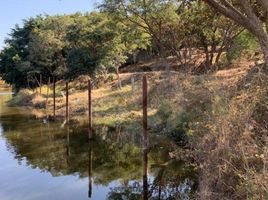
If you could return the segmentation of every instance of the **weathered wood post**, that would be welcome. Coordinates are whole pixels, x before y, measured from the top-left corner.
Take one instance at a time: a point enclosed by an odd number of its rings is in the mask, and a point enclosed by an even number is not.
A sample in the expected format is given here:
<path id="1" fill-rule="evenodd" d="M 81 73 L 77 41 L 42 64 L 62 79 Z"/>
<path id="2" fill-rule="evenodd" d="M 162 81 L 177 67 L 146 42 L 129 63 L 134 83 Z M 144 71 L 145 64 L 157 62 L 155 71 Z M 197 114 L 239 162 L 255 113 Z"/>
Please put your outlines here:
<path id="1" fill-rule="evenodd" d="M 148 99 L 147 101 L 148 95 L 148 91 L 147 76 L 146 73 L 143 77 L 143 145 L 144 149 L 147 149 L 148 147 L 148 130 L 147 132 L 148 127 L 148 123 L 147 118 L 148 118 L 147 113 L 147 107 L 148 101 L 147 103 Z"/>
<path id="2" fill-rule="evenodd" d="M 91 87 L 91 81 L 89 78 L 88 83 L 88 135 L 89 139 L 92 139 L 92 96 L 91 92 L 92 94 Z"/>
<path id="3" fill-rule="evenodd" d="M 147 113 L 148 95 L 148 86 L 146 73 L 143 77 L 143 200 L 148 200 L 148 182 L 147 178 L 148 164 L 148 159 L 147 155 L 148 151 L 148 122 L 147 117 L 148 117 Z"/>
<path id="4" fill-rule="evenodd" d="M 69 122 L 69 94 L 68 81 L 66 81 L 66 123 L 68 126 Z"/>
<path id="5" fill-rule="evenodd" d="M 53 117 L 55 120 L 56 114 L 56 99 L 55 101 L 56 97 L 56 81 L 54 76 L 53 79 Z"/>

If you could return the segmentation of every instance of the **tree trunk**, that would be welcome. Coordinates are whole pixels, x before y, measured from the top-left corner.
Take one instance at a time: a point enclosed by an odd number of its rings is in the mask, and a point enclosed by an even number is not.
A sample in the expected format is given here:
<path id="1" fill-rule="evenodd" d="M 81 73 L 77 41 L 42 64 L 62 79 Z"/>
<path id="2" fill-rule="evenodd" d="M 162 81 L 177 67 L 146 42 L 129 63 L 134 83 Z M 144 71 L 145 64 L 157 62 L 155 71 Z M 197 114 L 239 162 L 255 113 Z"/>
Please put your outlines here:
<path id="1" fill-rule="evenodd" d="M 266 36 L 267 37 L 263 36 L 259 36 L 258 39 L 260 43 L 260 45 L 264 55 L 264 59 L 266 64 L 266 69 L 268 65 L 268 37 Z M 268 71 L 268 69 L 265 70 Z"/>
<path id="2" fill-rule="evenodd" d="M 116 67 L 116 72 L 118 83 L 118 88 L 121 89 L 122 88 L 120 76 L 119 67 Z"/>

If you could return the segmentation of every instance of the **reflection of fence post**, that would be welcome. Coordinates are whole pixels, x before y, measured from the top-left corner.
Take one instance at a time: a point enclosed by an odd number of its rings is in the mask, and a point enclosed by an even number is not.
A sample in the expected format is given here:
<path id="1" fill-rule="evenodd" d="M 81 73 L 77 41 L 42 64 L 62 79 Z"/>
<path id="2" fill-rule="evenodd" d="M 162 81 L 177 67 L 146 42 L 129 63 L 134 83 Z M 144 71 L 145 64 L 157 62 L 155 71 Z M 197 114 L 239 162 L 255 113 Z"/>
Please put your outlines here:
<path id="1" fill-rule="evenodd" d="M 88 180 L 89 178 L 88 182 L 89 180 L 88 189 L 88 197 L 91 198 L 92 196 L 92 145 L 89 141 L 89 156 L 88 171 Z"/>
<path id="2" fill-rule="evenodd" d="M 148 151 L 148 133 L 147 128 L 148 130 L 147 109 L 148 99 L 147 101 L 148 94 L 148 90 L 147 77 L 145 74 L 143 77 L 143 200 L 148 200 L 148 182 L 147 177 L 148 163 L 148 159 L 147 155 Z"/>
<path id="3" fill-rule="evenodd" d="M 89 139 L 92 139 L 92 103 L 91 88 L 91 81 L 89 78 L 88 83 L 88 124 L 89 122 L 88 127 L 88 128 L 89 133 L 88 131 L 89 136 L 88 134 Z"/>
<path id="4" fill-rule="evenodd" d="M 68 81 L 66 83 L 66 124 L 69 124 L 69 94 Z"/>
<path id="5" fill-rule="evenodd" d="M 143 152 L 143 200 L 148 200 L 148 177 L 147 173 L 148 169 L 148 159 L 147 152 L 148 154 L 148 149 L 144 149 Z"/>

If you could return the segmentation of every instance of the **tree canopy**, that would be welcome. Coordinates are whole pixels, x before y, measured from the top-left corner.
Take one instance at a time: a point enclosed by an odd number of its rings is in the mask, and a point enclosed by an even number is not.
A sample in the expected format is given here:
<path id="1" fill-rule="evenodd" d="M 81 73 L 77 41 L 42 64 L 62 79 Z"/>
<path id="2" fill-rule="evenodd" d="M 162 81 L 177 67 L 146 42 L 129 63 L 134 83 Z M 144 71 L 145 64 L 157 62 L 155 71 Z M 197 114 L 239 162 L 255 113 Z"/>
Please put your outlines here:
<path id="1" fill-rule="evenodd" d="M 247 5 L 236 4 L 226 1 L 205 1 L 219 11 L 211 10 L 209 6 L 202 1 L 196 0 L 187 1 L 181 0 L 177 1 L 169 0 L 104 0 L 99 7 L 99 11 L 83 14 L 77 13 L 72 15 L 40 16 L 24 20 L 23 25 L 14 27 L 6 41 L 6 45 L 0 56 L 0 76 L 8 83 L 12 84 L 16 89 L 25 88 L 34 88 L 40 85 L 38 76 L 42 75 L 43 82 L 48 82 L 49 78 L 58 79 L 73 79 L 80 75 L 85 75 L 95 76 L 104 72 L 116 71 L 119 79 L 119 68 L 138 54 L 143 51 L 150 53 L 151 57 L 156 57 L 165 60 L 164 65 L 169 66 L 167 59 L 171 57 L 175 58 L 179 66 L 186 67 L 197 65 L 197 73 L 217 69 L 222 57 L 233 51 L 235 40 L 246 29 L 259 39 L 262 49 L 265 50 L 266 41 L 262 44 L 267 35 L 262 25 L 265 21 L 266 11 L 262 4 L 248 4 L 252 12 L 248 13 Z M 247 23 L 247 18 L 251 18 L 250 13 L 254 15 L 256 22 L 253 28 L 252 18 Z M 259 27 L 256 33 L 255 25 Z M 224 13 L 227 17 L 220 14 Z"/>
<path id="2" fill-rule="evenodd" d="M 30 87 L 34 87 L 38 86 L 38 78 L 41 73 L 43 78 L 46 82 L 50 76 L 58 79 L 71 79 L 83 74 L 94 75 L 97 71 L 104 70 L 112 70 L 118 67 L 127 60 L 127 55 L 132 53 L 135 49 L 142 48 L 149 46 L 146 35 L 141 32 L 140 30 L 133 26 L 110 20 L 105 13 L 94 12 L 92 13 L 83 15 L 78 13 L 73 15 L 53 16 L 39 16 L 25 20 L 22 27 L 17 26 L 13 29 L 9 39 L 6 40 L 6 48 L 1 52 L 0 59 L 0 71 L 1 75 L 6 82 L 12 84 L 17 88 Z"/>

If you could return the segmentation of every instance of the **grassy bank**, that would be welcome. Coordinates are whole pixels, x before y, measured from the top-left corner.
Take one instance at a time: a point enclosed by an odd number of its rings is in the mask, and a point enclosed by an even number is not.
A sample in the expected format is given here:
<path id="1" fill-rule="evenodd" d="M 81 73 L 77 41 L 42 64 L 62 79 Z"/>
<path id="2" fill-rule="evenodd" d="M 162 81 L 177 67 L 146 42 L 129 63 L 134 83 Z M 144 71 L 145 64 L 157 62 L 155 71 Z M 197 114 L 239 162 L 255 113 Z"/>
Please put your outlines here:
<path id="1" fill-rule="evenodd" d="M 213 112 L 213 102 L 221 98 L 226 98 L 223 95 L 233 87 L 235 86 L 237 81 L 243 77 L 248 69 L 248 65 L 244 66 L 243 65 L 237 68 L 219 71 L 215 74 L 194 76 L 181 74 L 176 72 L 148 72 L 149 90 L 149 106 L 148 104 L 149 125 L 150 129 L 160 133 L 172 135 L 178 141 L 184 143 L 190 141 L 194 133 L 196 126 L 205 124 L 211 117 Z M 142 83 L 141 81 L 143 73 L 138 72 L 134 73 L 125 73 L 121 74 L 122 87 L 118 89 L 117 81 L 112 81 L 100 86 L 94 85 L 92 92 L 93 102 L 93 123 L 97 125 L 106 125 L 113 126 L 122 125 L 130 131 L 140 131 L 142 118 Z M 33 113 L 40 118 L 44 118 L 53 114 L 53 107 L 52 90 L 46 86 L 41 87 L 41 95 L 39 87 L 35 92 L 28 90 L 21 90 L 8 104 L 12 106 L 25 106 L 30 107 Z M 88 96 L 87 87 L 87 77 L 81 77 L 69 83 L 69 89 L 70 119 L 83 123 L 87 123 Z M 65 82 L 61 81 L 56 83 L 56 117 L 64 122 L 65 110 Z M 131 83 L 134 78 L 134 84 Z"/>

